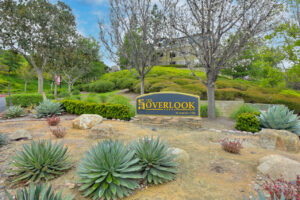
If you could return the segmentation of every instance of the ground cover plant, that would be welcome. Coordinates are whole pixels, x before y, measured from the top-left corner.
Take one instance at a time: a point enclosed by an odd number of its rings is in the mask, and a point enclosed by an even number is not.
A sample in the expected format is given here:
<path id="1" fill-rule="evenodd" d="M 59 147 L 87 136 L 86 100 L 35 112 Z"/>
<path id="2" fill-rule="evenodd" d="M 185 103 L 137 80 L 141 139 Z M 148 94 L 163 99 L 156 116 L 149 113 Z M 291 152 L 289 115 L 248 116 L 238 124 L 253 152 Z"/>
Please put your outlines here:
<path id="1" fill-rule="evenodd" d="M 57 102 L 49 100 L 46 100 L 41 103 L 40 104 L 40 105 L 35 108 L 37 118 L 48 117 L 55 115 L 61 115 L 63 111 L 63 110 L 62 106 L 60 102 Z"/>
<path id="2" fill-rule="evenodd" d="M 262 112 L 259 117 L 260 122 L 262 127 L 266 128 L 282 130 L 286 130 L 294 133 L 299 136 L 300 136 L 300 120 L 298 116 L 294 112 L 289 110 L 286 106 L 282 105 L 277 105 L 270 107 L 266 112 Z"/>
<path id="3" fill-rule="evenodd" d="M 146 183 L 151 184 L 160 184 L 174 179 L 177 172 L 176 166 L 177 168 L 178 164 L 173 160 L 176 156 L 171 153 L 167 145 L 158 137 L 157 139 L 145 137 L 133 142 L 132 147 L 135 152 L 136 156 L 140 161 L 140 165 L 142 166 L 142 176 Z"/>
<path id="4" fill-rule="evenodd" d="M 223 149 L 224 150 L 230 153 L 239 154 L 241 149 L 243 148 L 242 146 L 243 140 L 238 139 L 234 139 L 224 138 L 224 139 L 220 141 L 220 143 Z"/>
<path id="5" fill-rule="evenodd" d="M 293 95 L 286 92 L 286 88 L 271 88 L 265 87 L 258 81 L 250 81 L 238 79 L 233 80 L 225 76 L 220 75 L 216 83 L 216 89 L 215 93 L 216 100 L 228 100 L 243 99 L 247 103 L 283 104 L 298 113 L 300 113 L 300 97 L 294 94 L 299 94 L 296 90 L 288 90 L 293 91 Z M 206 88 L 197 78 L 192 75 L 189 69 L 183 69 L 158 66 L 153 68 L 145 78 L 145 93 L 164 91 L 171 91 L 188 93 L 198 95 L 200 96 L 201 100 L 207 99 Z M 128 88 L 132 91 L 139 93 L 140 88 L 139 81 L 130 71 L 126 70 L 105 74 L 99 79 L 113 82 L 115 85 L 115 89 L 121 89 Z M 203 79 L 206 80 L 205 72 L 195 71 L 195 73 Z"/>
<path id="6" fill-rule="evenodd" d="M 67 170 L 71 168 L 72 166 L 69 160 L 69 157 L 67 152 L 68 148 L 61 143 L 60 144 L 49 141 L 42 140 L 37 142 L 33 141 L 29 144 L 24 144 L 22 150 L 17 152 L 16 156 L 13 159 L 12 165 L 15 167 L 14 171 L 15 177 L 13 180 L 14 183 L 19 182 L 26 182 L 24 183 L 33 182 L 46 181 L 54 178 L 62 174 Z"/>
<path id="7" fill-rule="evenodd" d="M 62 192 L 55 193 L 53 189 L 52 190 L 52 185 L 47 186 L 49 185 L 42 184 L 40 183 L 35 185 L 32 182 L 28 188 L 24 187 L 23 189 L 18 190 L 16 195 L 14 199 L 12 196 L 12 195 L 7 192 L 6 193 L 7 196 L 9 200 L 70 200 L 74 199 L 70 196 L 64 197 L 62 197 Z"/>
<path id="8" fill-rule="evenodd" d="M 122 198 L 130 195 L 133 190 L 138 187 L 139 184 L 136 180 L 142 177 L 140 173 L 142 166 L 139 165 L 139 159 L 135 157 L 135 153 L 122 143 L 118 141 L 110 141 L 107 140 L 100 142 L 95 146 L 90 149 L 86 154 L 79 165 L 78 170 L 78 174 L 80 178 L 80 183 L 82 184 L 79 189 L 85 197 L 89 196 L 94 199 L 104 199 L 108 200 L 113 199 Z"/>
<path id="9" fill-rule="evenodd" d="M 53 115 L 53 116 L 49 118 L 48 116 L 47 121 L 47 122 L 49 126 L 55 126 L 59 124 L 60 122 L 60 117 Z"/>
<path id="10" fill-rule="evenodd" d="M 50 128 L 51 133 L 57 138 L 62 138 L 67 134 L 66 129 L 66 128 L 59 126 L 55 127 Z"/>
<path id="11" fill-rule="evenodd" d="M 25 114 L 24 109 L 20 106 L 12 106 L 8 108 L 8 110 L 7 108 L 3 114 L 3 118 L 14 118 L 22 116 Z"/>
<path id="12" fill-rule="evenodd" d="M 260 124 L 260 122 L 257 116 L 253 113 L 241 113 L 243 114 L 239 114 L 236 120 L 236 123 L 235 128 L 238 130 L 250 132 L 254 132 L 252 133 L 258 132 Z"/>

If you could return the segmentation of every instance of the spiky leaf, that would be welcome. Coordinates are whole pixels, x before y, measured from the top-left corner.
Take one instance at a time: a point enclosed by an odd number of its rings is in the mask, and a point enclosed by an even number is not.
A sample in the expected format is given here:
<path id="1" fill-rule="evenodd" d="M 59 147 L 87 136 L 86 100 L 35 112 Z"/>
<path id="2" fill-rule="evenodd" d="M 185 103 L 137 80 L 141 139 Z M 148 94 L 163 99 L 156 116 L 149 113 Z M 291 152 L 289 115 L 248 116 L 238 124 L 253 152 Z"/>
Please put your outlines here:
<path id="1" fill-rule="evenodd" d="M 174 160 L 175 156 L 170 153 L 168 146 L 164 142 L 159 139 L 161 138 L 154 139 L 152 136 L 151 138 L 145 137 L 144 139 L 140 138 L 138 142 L 134 141 L 132 146 L 135 152 L 136 157 L 140 159 L 140 163 L 143 168 L 142 174 L 144 179 L 149 183 L 157 184 L 166 182 L 174 179 L 177 172 L 176 168 L 178 164 Z"/>
<path id="2" fill-rule="evenodd" d="M 136 179 L 142 178 L 140 172 L 142 167 L 138 165 L 139 159 L 135 158 L 134 152 L 130 151 L 129 148 L 119 141 L 105 140 L 93 147 L 87 152 L 85 157 L 79 165 L 78 169 L 78 173 L 80 178 L 79 182 L 83 183 L 79 189 L 83 194 L 84 196 L 88 196 L 94 199 L 114 199 L 121 198 L 130 194 L 132 190 L 138 186 Z"/>

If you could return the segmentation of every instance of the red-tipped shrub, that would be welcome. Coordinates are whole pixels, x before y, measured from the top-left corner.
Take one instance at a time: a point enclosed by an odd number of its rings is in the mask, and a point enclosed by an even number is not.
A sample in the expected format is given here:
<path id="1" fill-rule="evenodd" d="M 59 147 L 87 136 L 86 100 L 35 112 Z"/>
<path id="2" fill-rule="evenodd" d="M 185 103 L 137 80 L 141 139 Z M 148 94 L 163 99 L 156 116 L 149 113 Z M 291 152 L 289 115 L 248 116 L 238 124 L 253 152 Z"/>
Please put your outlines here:
<path id="1" fill-rule="evenodd" d="M 66 133 L 66 128 L 58 126 L 59 127 L 54 128 L 50 128 L 51 133 L 56 137 L 58 138 L 62 138 L 66 135 L 67 131 Z"/>
<path id="2" fill-rule="evenodd" d="M 232 153 L 239 154 L 241 149 L 243 148 L 242 146 L 242 142 L 245 140 L 235 139 L 230 139 L 226 138 L 222 140 L 221 139 L 220 144 L 221 144 L 223 149 L 228 152 Z"/>
<path id="3" fill-rule="evenodd" d="M 54 126 L 58 125 L 60 121 L 60 117 L 54 115 L 50 118 L 47 118 L 48 125 L 50 126 Z"/>
<path id="4" fill-rule="evenodd" d="M 283 178 L 282 177 L 276 180 L 269 179 L 266 181 L 265 188 L 267 190 L 271 197 L 271 199 L 276 199 L 274 198 L 281 199 L 282 194 L 284 195 L 285 199 L 286 200 L 292 200 L 297 199 L 295 200 L 300 200 L 300 175 L 298 175 L 295 183 L 291 183 L 287 181 Z"/>

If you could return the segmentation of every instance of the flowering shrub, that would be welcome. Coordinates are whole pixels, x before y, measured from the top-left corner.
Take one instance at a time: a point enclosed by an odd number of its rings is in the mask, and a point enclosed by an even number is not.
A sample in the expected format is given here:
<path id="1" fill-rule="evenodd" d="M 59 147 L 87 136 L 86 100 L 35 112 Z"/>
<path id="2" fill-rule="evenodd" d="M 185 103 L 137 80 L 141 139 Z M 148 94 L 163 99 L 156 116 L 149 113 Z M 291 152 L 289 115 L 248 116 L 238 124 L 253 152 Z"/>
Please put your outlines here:
<path id="1" fill-rule="evenodd" d="M 51 133 L 58 138 L 63 138 L 66 134 L 66 128 L 58 126 L 59 127 L 54 128 L 50 128 Z"/>
<path id="2" fill-rule="evenodd" d="M 271 195 L 271 199 L 280 199 L 282 194 L 284 195 L 285 199 L 286 200 L 292 200 L 297 199 L 295 200 L 300 200 L 300 175 L 298 175 L 295 183 L 291 183 L 287 181 L 283 178 L 282 177 L 276 180 L 268 179 L 270 180 L 266 181 L 265 188 L 269 193 Z"/>
<path id="3" fill-rule="evenodd" d="M 228 152 L 232 153 L 239 154 L 241 149 L 243 148 L 242 145 L 242 144 L 244 140 L 236 139 L 230 139 L 226 138 L 222 140 L 221 139 L 220 144 L 221 144 L 223 149 Z"/>
<path id="4" fill-rule="evenodd" d="M 60 117 L 54 115 L 50 118 L 47 118 L 48 125 L 50 126 L 54 126 L 58 125 L 60 121 Z"/>

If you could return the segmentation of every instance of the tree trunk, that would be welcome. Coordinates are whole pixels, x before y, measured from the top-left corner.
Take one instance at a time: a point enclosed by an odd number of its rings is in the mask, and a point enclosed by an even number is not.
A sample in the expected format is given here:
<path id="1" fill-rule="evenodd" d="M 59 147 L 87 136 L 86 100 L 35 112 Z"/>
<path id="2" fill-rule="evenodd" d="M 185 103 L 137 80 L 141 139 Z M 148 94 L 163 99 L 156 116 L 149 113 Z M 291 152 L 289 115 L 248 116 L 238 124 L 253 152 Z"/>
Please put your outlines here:
<path id="1" fill-rule="evenodd" d="M 71 84 L 72 83 L 68 82 L 68 92 L 71 93 Z"/>
<path id="2" fill-rule="evenodd" d="M 57 97 L 57 81 L 55 81 L 54 84 L 54 96 Z"/>
<path id="3" fill-rule="evenodd" d="M 144 93 L 144 76 L 141 76 L 141 95 L 145 94 Z"/>
<path id="4" fill-rule="evenodd" d="M 214 83 L 208 83 L 207 86 L 207 91 L 208 107 L 208 118 L 211 119 L 216 119 L 215 104 L 215 88 Z"/>
<path id="5" fill-rule="evenodd" d="M 37 69 L 38 79 L 38 91 L 39 93 L 43 93 L 43 72 L 40 68 L 38 71 Z"/>
<path id="6" fill-rule="evenodd" d="M 27 81 L 25 81 L 24 90 L 25 93 L 27 89 Z"/>

